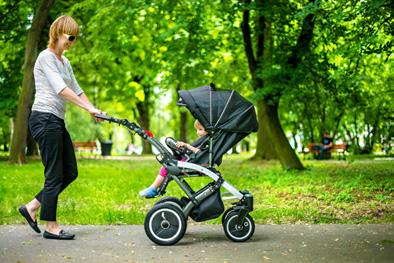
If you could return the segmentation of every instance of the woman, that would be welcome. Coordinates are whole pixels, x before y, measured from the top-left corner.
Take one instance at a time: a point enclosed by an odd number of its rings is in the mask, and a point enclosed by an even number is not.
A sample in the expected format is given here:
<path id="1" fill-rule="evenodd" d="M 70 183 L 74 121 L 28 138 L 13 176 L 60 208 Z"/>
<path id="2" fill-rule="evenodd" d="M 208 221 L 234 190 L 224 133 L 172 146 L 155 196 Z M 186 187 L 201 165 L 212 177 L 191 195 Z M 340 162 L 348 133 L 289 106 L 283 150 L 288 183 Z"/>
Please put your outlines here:
<path id="1" fill-rule="evenodd" d="M 34 73 L 36 93 L 29 121 L 29 127 L 34 139 L 38 143 L 44 168 L 45 180 L 43 189 L 27 204 L 19 207 L 19 211 L 25 218 L 34 231 L 40 233 L 36 218 L 37 211 L 41 206 L 40 219 L 46 221 L 46 229 L 42 237 L 50 239 L 73 239 L 75 235 L 63 231 L 57 223 L 56 215 L 58 196 L 69 184 L 77 178 L 77 165 L 72 142 L 64 122 L 67 100 L 86 110 L 93 116 L 102 112 L 91 104 L 76 80 L 69 61 L 61 54 L 75 43 L 79 32 L 79 27 L 73 18 L 66 16 L 59 16 L 50 27 L 48 48 L 39 54 L 34 67 Z"/>

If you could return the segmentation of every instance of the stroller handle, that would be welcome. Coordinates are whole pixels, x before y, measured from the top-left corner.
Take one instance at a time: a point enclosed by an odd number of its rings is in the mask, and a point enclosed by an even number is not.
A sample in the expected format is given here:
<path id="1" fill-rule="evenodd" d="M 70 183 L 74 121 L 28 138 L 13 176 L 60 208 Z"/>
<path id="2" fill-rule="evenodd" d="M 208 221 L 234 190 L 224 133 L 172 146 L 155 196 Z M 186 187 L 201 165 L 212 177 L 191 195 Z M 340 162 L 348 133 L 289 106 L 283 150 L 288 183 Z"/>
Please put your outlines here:
<path id="1" fill-rule="evenodd" d="M 133 122 L 128 121 L 130 120 L 124 119 L 120 119 L 106 115 L 102 114 L 95 114 L 94 116 L 97 118 L 111 122 L 117 123 L 117 124 L 125 126 L 135 132 L 144 139 L 148 139 L 146 138 L 150 136 L 143 130 L 143 129 Z"/>
<path id="2" fill-rule="evenodd" d="M 106 115 L 102 114 L 95 114 L 94 116 L 97 118 L 122 125 L 133 131 L 153 145 L 160 153 L 163 157 L 163 159 L 158 161 L 164 165 L 166 165 L 166 163 L 174 163 L 178 161 L 165 147 L 165 146 L 160 143 L 160 141 L 153 137 L 153 135 L 148 131 L 143 130 L 143 129 L 133 122 L 128 121 L 130 120 L 124 119 L 120 119 Z"/>

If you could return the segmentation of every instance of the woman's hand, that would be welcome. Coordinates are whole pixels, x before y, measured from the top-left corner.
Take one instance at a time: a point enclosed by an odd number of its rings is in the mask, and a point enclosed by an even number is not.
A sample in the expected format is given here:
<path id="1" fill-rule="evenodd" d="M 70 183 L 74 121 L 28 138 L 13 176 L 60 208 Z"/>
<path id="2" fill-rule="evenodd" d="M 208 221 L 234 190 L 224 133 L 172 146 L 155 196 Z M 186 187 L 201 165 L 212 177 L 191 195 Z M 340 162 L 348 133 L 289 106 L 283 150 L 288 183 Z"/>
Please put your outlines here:
<path id="1" fill-rule="evenodd" d="M 106 113 L 94 107 L 92 107 L 88 109 L 88 111 L 91 115 L 94 119 L 95 117 L 96 122 L 102 122 L 103 120 L 104 119 L 97 118 L 96 119 L 95 114 L 102 114 L 106 115 Z"/>

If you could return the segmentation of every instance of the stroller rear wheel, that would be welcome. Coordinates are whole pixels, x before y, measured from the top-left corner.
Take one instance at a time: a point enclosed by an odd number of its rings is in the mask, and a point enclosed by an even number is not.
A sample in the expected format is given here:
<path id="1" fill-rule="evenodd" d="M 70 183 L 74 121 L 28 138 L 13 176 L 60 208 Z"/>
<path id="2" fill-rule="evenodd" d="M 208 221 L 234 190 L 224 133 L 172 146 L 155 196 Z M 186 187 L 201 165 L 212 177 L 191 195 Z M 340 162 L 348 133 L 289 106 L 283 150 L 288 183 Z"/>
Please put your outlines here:
<path id="1" fill-rule="evenodd" d="M 159 245 L 172 245 L 177 243 L 184 236 L 186 229 L 186 221 L 184 216 L 181 210 L 177 207 L 173 205 L 169 204 L 163 203 L 154 206 L 148 213 L 145 219 L 144 224 L 145 231 L 150 240 Z"/>
<path id="2" fill-rule="evenodd" d="M 155 203 L 155 206 L 159 204 L 169 204 L 178 207 L 182 212 L 184 205 L 185 207 L 187 201 L 183 202 L 183 197 L 181 200 L 175 197 L 167 196 L 160 199 L 160 200 Z M 186 227 L 185 232 L 187 228 L 187 218 L 185 218 L 186 223 Z"/>
<path id="3" fill-rule="evenodd" d="M 255 227 L 255 225 L 254 221 L 250 215 L 246 215 L 241 225 L 238 221 L 238 216 L 239 216 L 237 211 L 231 211 L 224 217 L 223 221 L 223 225 L 224 231 L 227 237 L 231 240 L 235 242 L 243 242 L 251 238 L 254 233 Z"/>

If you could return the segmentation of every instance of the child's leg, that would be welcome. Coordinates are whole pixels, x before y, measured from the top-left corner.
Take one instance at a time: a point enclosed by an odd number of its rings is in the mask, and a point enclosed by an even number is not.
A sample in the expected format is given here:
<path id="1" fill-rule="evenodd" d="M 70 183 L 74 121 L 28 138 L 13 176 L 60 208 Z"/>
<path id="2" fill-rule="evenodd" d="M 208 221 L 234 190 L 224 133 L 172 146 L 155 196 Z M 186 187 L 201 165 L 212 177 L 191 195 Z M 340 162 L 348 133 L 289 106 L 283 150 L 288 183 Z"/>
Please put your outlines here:
<path id="1" fill-rule="evenodd" d="M 165 177 L 167 176 L 168 172 L 164 167 L 161 167 L 161 168 L 158 175 L 157 176 L 155 180 L 152 184 L 151 187 L 157 188 L 156 189 L 160 187 L 164 181 Z"/>
<path id="2" fill-rule="evenodd" d="M 165 177 L 164 177 L 159 174 L 159 176 L 158 174 L 154 182 L 152 183 L 151 187 L 153 187 L 157 189 L 161 186 L 164 181 Z"/>
<path id="3" fill-rule="evenodd" d="M 154 182 L 153 182 L 151 186 L 143 190 L 138 194 L 143 197 L 150 198 L 154 197 L 158 195 L 158 193 L 157 189 L 161 186 L 164 181 L 164 180 L 168 173 L 166 169 L 163 167 L 162 167 Z"/>

